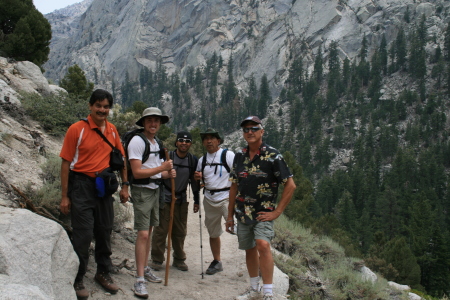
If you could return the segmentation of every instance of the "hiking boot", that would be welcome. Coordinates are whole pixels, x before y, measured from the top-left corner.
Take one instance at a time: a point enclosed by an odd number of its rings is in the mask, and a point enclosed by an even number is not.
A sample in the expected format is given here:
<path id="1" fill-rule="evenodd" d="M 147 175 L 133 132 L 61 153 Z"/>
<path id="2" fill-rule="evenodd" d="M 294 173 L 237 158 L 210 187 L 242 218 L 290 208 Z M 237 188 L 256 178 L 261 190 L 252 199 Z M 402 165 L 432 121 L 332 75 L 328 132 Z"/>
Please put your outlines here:
<path id="1" fill-rule="evenodd" d="M 252 287 L 248 287 L 246 291 L 239 296 L 234 299 L 237 300 L 244 300 L 257 299 L 260 295 L 259 291 L 252 288 Z"/>
<path id="2" fill-rule="evenodd" d="M 212 275 L 218 272 L 223 271 L 222 263 L 216 260 L 213 260 L 210 265 L 206 271 L 206 274 L 211 275 Z"/>
<path id="3" fill-rule="evenodd" d="M 267 294 L 264 294 L 262 299 L 265 300 L 274 300 L 274 298 L 273 294 L 265 293 Z"/>
<path id="4" fill-rule="evenodd" d="M 188 271 L 188 267 L 185 263 L 184 261 L 177 261 L 179 262 L 174 261 L 172 265 L 174 267 L 178 269 L 179 270 L 184 271 Z"/>
<path id="5" fill-rule="evenodd" d="M 109 273 L 105 272 L 97 272 L 95 276 L 95 279 L 106 291 L 112 293 L 110 294 L 115 294 L 118 292 L 119 288 L 113 281 Z"/>
<path id="6" fill-rule="evenodd" d="M 82 280 L 80 281 L 75 281 L 74 286 L 74 287 L 76 294 L 78 300 L 84 300 L 88 299 L 89 295 L 89 293 L 87 289 L 86 289 Z"/>
<path id="7" fill-rule="evenodd" d="M 145 279 L 146 279 L 150 282 L 157 283 L 161 283 L 162 281 L 163 280 L 159 277 L 155 275 L 151 272 L 151 268 L 149 267 L 145 267 L 144 270 L 144 275 Z"/>
<path id="8" fill-rule="evenodd" d="M 148 293 L 146 288 L 145 283 L 144 281 L 137 281 L 134 285 L 134 294 L 138 297 L 147 299 L 148 297 Z"/>
<path id="9" fill-rule="evenodd" d="M 158 271 L 162 269 L 163 267 L 161 262 L 153 261 L 150 264 L 150 266 L 153 270 Z"/>

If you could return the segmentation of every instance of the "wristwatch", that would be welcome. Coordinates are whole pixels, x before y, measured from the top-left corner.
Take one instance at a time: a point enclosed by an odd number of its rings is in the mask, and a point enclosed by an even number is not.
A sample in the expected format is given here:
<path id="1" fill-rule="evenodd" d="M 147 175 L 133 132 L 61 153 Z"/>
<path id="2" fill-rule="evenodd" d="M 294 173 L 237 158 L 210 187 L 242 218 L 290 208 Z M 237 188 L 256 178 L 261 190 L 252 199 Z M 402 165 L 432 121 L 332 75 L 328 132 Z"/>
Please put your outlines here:
<path id="1" fill-rule="evenodd" d="M 126 182 L 122 182 L 122 186 L 125 185 L 130 186 L 130 182 L 128 181 L 124 181 Z"/>

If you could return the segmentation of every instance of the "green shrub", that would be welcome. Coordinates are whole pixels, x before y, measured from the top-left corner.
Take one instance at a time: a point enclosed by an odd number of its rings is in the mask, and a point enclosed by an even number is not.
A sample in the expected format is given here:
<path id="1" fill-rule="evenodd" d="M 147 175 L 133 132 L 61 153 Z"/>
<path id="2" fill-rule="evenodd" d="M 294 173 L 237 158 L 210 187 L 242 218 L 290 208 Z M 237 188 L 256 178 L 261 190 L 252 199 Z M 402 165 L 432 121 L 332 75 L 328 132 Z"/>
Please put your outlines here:
<path id="1" fill-rule="evenodd" d="M 42 96 L 32 93 L 22 93 L 22 104 L 25 109 L 27 114 L 40 123 L 49 134 L 59 136 L 64 135 L 70 125 L 82 118 L 85 118 L 89 113 L 87 100 L 81 100 L 73 96 L 68 95 L 64 93 L 59 93 L 59 95 L 54 95 Z"/>
<path id="2" fill-rule="evenodd" d="M 290 279 L 290 292 L 291 299 L 389 299 L 387 281 L 380 277 L 375 283 L 364 280 L 359 270 L 359 266 L 363 265 L 361 261 L 357 259 L 346 257 L 344 249 L 330 238 L 316 235 L 296 222 L 292 221 L 282 214 L 275 222 L 275 236 L 272 242 L 272 246 L 286 255 L 275 255 L 274 259 L 277 265 Z M 402 299 L 401 294 L 397 299 Z"/>

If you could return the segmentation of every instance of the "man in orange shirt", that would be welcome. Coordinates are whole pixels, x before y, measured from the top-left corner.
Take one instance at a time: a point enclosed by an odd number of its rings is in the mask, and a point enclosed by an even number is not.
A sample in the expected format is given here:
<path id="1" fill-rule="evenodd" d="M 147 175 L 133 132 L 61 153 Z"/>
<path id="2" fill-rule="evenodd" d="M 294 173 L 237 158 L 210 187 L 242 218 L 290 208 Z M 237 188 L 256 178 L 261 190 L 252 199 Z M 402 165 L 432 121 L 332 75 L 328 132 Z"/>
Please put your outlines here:
<path id="1" fill-rule="evenodd" d="M 82 120 L 71 125 L 66 134 L 60 155 L 62 159 L 61 168 L 61 177 L 62 197 L 60 205 L 60 210 L 64 215 L 70 212 L 73 230 L 72 243 L 80 261 L 79 269 L 75 281 L 74 286 L 78 299 L 88 299 L 89 293 L 83 283 L 83 278 L 86 272 L 89 256 L 89 248 L 92 238 L 95 237 L 95 258 L 97 265 L 96 281 L 101 284 L 104 289 L 113 294 L 117 293 L 118 287 L 112 280 L 109 273 L 112 265 L 110 257 L 111 253 L 111 244 L 110 240 L 114 216 L 112 195 L 98 196 L 96 190 L 95 176 L 109 167 L 111 147 L 95 130 L 100 130 L 109 142 L 124 155 L 124 152 L 119 135 L 115 126 L 107 121 L 108 114 L 113 104 L 113 96 L 105 90 L 97 89 L 92 93 L 89 102 L 90 113 L 87 120 Z M 123 182 L 120 197 L 122 203 L 127 202 L 129 197 L 126 167 L 119 172 Z"/>

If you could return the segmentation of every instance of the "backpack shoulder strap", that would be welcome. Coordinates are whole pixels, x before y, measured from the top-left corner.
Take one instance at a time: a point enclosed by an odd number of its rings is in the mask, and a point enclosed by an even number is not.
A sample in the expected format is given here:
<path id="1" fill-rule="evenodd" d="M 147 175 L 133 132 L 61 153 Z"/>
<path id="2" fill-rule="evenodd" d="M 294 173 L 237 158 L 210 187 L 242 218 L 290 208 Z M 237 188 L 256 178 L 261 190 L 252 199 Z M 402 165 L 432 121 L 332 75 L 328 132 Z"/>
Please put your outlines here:
<path id="1" fill-rule="evenodd" d="M 204 153 L 203 157 L 202 158 L 201 172 L 203 173 L 206 166 L 206 159 L 207 153 Z"/>
<path id="2" fill-rule="evenodd" d="M 162 141 L 158 138 L 155 135 L 155 139 L 158 144 L 160 150 L 159 153 L 160 158 L 164 160 L 165 161 L 166 159 L 165 154 L 165 150 L 164 150 L 165 148 Z"/>
<path id="3" fill-rule="evenodd" d="M 226 156 L 228 149 L 224 149 L 222 152 L 221 157 L 221 161 L 220 161 L 222 165 L 226 168 L 227 172 L 230 173 L 230 167 L 228 165 L 226 158 Z"/>
<path id="4" fill-rule="evenodd" d="M 194 173 L 196 169 L 197 163 L 198 161 L 194 155 L 189 152 L 188 153 L 188 163 L 190 171 L 190 173 L 191 177 Z"/>
<path id="5" fill-rule="evenodd" d="M 142 164 L 146 161 L 148 160 L 150 153 L 150 144 L 148 140 L 145 135 L 141 132 L 137 131 L 135 135 L 141 137 L 145 144 L 144 153 L 143 151 L 142 160 Z"/>

